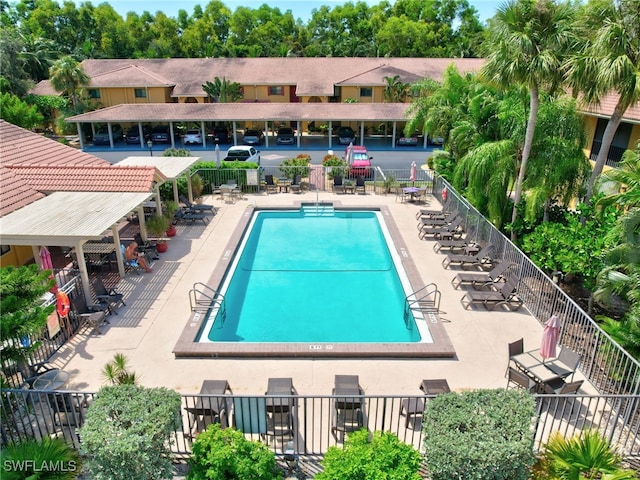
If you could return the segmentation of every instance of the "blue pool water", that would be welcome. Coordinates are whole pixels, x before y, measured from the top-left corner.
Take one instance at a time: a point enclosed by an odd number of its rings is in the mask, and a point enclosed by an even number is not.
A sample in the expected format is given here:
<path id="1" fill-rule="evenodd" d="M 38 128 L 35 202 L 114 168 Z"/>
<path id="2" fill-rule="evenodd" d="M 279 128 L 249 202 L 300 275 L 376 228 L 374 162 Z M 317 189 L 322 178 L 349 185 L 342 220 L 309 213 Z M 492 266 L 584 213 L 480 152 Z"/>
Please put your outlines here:
<path id="1" fill-rule="evenodd" d="M 390 343 L 422 341 L 412 314 L 405 324 L 404 314 L 408 283 L 400 278 L 391 252 L 377 211 L 336 211 L 331 215 L 310 215 L 297 211 L 261 211 L 255 213 L 241 246 L 221 288 L 226 304 L 226 319 L 222 319 L 219 312 L 205 323 L 202 341 L 247 342 L 327 342 L 341 343 L 384 342 Z"/>

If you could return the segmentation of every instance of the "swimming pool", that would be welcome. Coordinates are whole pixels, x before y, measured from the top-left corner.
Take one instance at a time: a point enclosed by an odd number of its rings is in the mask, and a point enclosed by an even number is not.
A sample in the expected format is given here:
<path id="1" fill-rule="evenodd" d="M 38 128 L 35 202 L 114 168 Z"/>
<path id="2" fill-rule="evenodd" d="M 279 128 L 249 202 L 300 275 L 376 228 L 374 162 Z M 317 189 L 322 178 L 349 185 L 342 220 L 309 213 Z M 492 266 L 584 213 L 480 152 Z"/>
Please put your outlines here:
<path id="1" fill-rule="evenodd" d="M 415 320 L 412 310 L 406 308 L 406 298 L 412 291 L 398 258 L 389 247 L 390 237 L 378 212 L 341 210 L 319 212 L 311 208 L 302 208 L 297 210 L 259 211 L 255 213 L 220 290 L 225 299 L 224 307 L 213 311 L 205 323 L 200 340 L 204 342 L 308 342 L 357 343 L 378 342 L 397 343 L 431 341 L 431 337 L 419 311 Z"/>

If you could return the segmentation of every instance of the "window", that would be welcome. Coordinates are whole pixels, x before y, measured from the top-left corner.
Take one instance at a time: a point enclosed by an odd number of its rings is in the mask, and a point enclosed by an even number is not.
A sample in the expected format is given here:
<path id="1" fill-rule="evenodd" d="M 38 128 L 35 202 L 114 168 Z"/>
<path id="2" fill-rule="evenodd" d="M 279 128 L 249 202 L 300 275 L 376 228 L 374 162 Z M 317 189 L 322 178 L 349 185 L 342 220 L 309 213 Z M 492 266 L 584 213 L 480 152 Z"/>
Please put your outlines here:
<path id="1" fill-rule="evenodd" d="M 147 96 L 146 89 L 137 88 L 135 89 L 134 90 L 135 94 L 135 98 L 146 98 Z"/>
<path id="2" fill-rule="evenodd" d="M 268 95 L 278 95 L 282 96 L 284 94 L 283 91 L 283 87 L 281 86 L 271 86 L 269 87 L 268 88 Z"/>
<path id="3" fill-rule="evenodd" d="M 94 99 L 100 99 L 101 97 L 100 90 L 98 89 L 89 89 L 88 92 L 89 98 Z"/>
<path id="4" fill-rule="evenodd" d="M 372 97 L 372 88 L 368 87 L 364 87 L 360 88 L 360 97 Z"/>

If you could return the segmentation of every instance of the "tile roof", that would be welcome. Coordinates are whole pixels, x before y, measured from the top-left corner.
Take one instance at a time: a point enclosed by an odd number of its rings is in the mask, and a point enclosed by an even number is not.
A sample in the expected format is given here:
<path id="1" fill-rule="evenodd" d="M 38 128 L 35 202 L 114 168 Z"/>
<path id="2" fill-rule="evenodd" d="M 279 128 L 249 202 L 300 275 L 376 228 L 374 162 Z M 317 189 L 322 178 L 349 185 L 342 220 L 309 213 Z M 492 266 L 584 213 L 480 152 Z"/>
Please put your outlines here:
<path id="1" fill-rule="evenodd" d="M 167 86 L 173 86 L 175 83 L 162 77 L 156 73 L 148 71 L 145 67 L 136 65 L 125 65 L 115 70 L 99 74 L 91 78 L 91 87 L 144 87 Z"/>
<path id="2" fill-rule="evenodd" d="M 618 100 L 618 95 L 613 93 L 607 95 L 601 99 L 600 105 L 591 105 L 586 108 L 585 111 L 599 116 L 608 117 L 612 115 Z M 628 108 L 623 117 L 625 121 L 629 121 L 635 123 L 640 123 L 640 102 L 637 103 Z"/>
<path id="3" fill-rule="evenodd" d="M 293 120 L 327 120 L 406 121 L 406 112 L 411 104 L 405 103 L 209 103 L 205 104 L 187 103 L 155 104 L 122 104 L 70 117 L 66 120 L 71 121 L 95 123 L 113 122 L 208 121 L 254 121 L 288 119 Z"/>
<path id="4" fill-rule="evenodd" d="M 37 200 L 44 197 L 44 194 L 37 191 L 21 178 L 13 173 L 10 169 L 0 166 L 0 217 L 4 216 Z"/>
<path id="5" fill-rule="evenodd" d="M 110 165 L 107 161 L 45 137 L 41 135 L 24 129 L 0 119 L 0 165 L 7 167 L 19 165 L 71 166 Z"/>
<path id="6" fill-rule="evenodd" d="M 83 191 L 88 192 L 92 191 L 109 192 L 150 192 L 154 180 L 163 182 L 167 179 L 158 172 L 155 167 L 149 166 L 127 167 L 117 167 L 109 165 L 105 166 L 17 166 L 11 167 L 12 172 L 19 178 L 36 190 L 47 193 L 58 191 Z"/>

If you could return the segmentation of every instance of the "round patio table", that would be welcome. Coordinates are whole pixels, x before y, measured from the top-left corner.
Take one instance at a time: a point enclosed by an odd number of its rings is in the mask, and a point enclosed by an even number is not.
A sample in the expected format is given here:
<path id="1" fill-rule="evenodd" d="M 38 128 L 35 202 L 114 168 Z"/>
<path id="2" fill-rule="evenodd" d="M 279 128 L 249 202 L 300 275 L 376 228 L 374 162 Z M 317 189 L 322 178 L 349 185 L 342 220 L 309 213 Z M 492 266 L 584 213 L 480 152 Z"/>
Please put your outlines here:
<path id="1" fill-rule="evenodd" d="M 47 391 L 59 389 L 67 383 L 69 379 L 69 375 L 67 372 L 57 369 L 52 369 L 38 376 L 33 383 L 32 388 L 34 390 L 45 390 Z"/>

